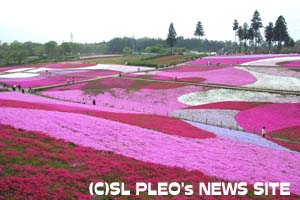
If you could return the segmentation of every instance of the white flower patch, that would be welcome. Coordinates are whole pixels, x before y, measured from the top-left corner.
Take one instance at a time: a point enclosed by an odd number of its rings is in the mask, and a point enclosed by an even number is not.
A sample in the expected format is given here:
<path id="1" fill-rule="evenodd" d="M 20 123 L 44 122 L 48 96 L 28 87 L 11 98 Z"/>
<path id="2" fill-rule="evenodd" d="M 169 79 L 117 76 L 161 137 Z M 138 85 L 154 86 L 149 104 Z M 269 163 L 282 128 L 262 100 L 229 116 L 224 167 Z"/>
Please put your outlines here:
<path id="1" fill-rule="evenodd" d="M 236 90 L 224 89 L 216 89 L 212 90 L 195 92 L 183 95 L 178 98 L 178 101 L 182 103 L 190 106 L 194 106 L 225 101 L 236 101 L 257 102 L 262 102 L 285 103 L 298 103 L 300 102 L 300 98 L 298 96 L 290 95 L 283 95 L 271 93 Z"/>
<path id="2" fill-rule="evenodd" d="M 254 83 L 246 85 L 243 86 L 247 87 L 256 88 L 270 89 L 281 90 L 285 90 L 300 91 L 300 76 L 299 78 L 291 77 L 287 77 L 270 75 L 253 71 L 248 69 L 244 67 L 235 67 L 238 69 L 246 71 L 250 73 L 254 76 L 256 77 L 257 81 Z"/>
<path id="3" fill-rule="evenodd" d="M 177 117 L 188 120 L 193 121 L 210 124 L 211 125 L 220 126 L 230 128 L 237 128 L 237 127 L 241 130 L 243 129 L 242 128 L 238 126 L 236 120 L 235 122 L 234 116 L 240 112 L 240 111 L 235 110 L 217 109 L 180 109 L 182 110 L 178 110 L 174 111 L 171 115 L 174 117 Z"/>
<path id="4" fill-rule="evenodd" d="M 33 73 L 10 73 L 8 74 L 4 74 L 0 75 L 0 78 L 27 78 L 32 77 L 39 76 L 39 74 Z"/>
<path id="5" fill-rule="evenodd" d="M 294 152 L 282 146 L 281 146 L 266 139 L 261 137 L 261 136 L 256 134 L 238 131 L 236 130 L 231 130 L 218 127 L 209 125 L 186 121 L 188 123 L 203 130 L 210 131 L 208 132 L 212 132 L 215 134 L 219 137 L 226 138 L 233 140 L 256 145 L 274 149 L 281 150 L 281 151 Z"/>
<path id="6" fill-rule="evenodd" d="M 99 69 L 104 70 L 110 70 L 123 72 L 127 72 L 144 71 L 153 70 L 153 68 L 147 67 L 132 66 L 122 65 L 110 65 L 100 64 L 96 64 L 98 65 L 88 67 L 74 68 L 72 69 L 91 69 L 95 70 Z"/>
<path id="7" fill-rule="evenodd" d="M 300 56 L 293 56 L 289 57 L 280 57 L 264 59 L 250 62 L 244 63 L 240 65 L 248 66 L 250 65 L 261 66 L 280 66 L 276 63 L 291 61 L 293 61 L 300 60 Z"/>
<path id="8" fill-rule="evenodd" d="M 48 71 L 52 70 L 50 71 L 54 70 L 58 70 L 56 69 L 50 68 L 40 67 L 42 68 L 37 68 L 30 70 L 29 70 L 25 72 L 36 73 L 41 72 L 45 72 L 47 70 Z"/>
<path id="9" fill-rule="evenodd" d="M 18 69 L 13 69 L 5 71 L 6 72 L 10 73 L 17 72 L 21 72 L 26 71 L 31 69 L 35 69 L 33 68 L 16 68 Z"/>

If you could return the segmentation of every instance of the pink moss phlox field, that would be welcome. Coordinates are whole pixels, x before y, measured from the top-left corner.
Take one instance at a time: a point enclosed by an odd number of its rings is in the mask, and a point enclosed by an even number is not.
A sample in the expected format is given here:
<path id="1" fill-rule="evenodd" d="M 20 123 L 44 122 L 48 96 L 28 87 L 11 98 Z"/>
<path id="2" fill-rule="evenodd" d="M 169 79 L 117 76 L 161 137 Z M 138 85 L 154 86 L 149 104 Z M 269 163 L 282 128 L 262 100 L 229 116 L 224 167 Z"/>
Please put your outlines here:
<path id="1" fill-rule="evenodd" d="M 186 65 L 188 66 L 179 66 L 172 68 L 164 70 L 162 71 L 169 72 L 197 72 L 208 71 L 222 69 L 226 68 L 223 66 L 190 66 Z"/>
<path id="2" fill-rule="evenodd" d="M 37 77 L 20 78 L 0 78 L 0 81 L 6 84 L 11 85 L 21 85 L 19 86 L 23 87 L 31 85 L 31 82 L 43 81 L 46 77 L 40 76 L 35 76 Z"/>
<path id="3" fill-rule="evenodd" d="M 40 77 L 26 78 L 20 79 L 24 81 L 21 81 L 17 79 L 16 79 L 13 81 L 8 80 L 6 81 L 2 81 L 4 82 L 11 85 L 19 85 L 24 88 L 35 87 L 47 86 L 59 84 L 63 84 L 69 82 L 67 81 L 71 82 L 74 78 L 74 81 L 78 81 L 91 79 L 88 77 L 82 77 L 78 76 L 73 78 L 69 76 L 57 75 L 59 76 Z"/>
<path id="4" fill-rule="evenodd" d="M 292 61 L 281 63 L 277 63 L 279 64 L 284 67 L 285 67 L 300 68 L 300 61 L 298 60 L 294 60 L 296 61 Z"/>
<path id="5" fill-rule="evenodd" d="M 255 129 L 258 133 L 265 125 L 267 133 L 268 132 L 299 125 L 300 123 L 300 104 L 276 104 L 264 105 L 241 111 L 234 117 L 240 126 L 246 130 L 251 132 Z"/>
<path id="6" fill-rule="evenodd" d="M 156 75 L 173 77 L 174 78 L 195 78 L 195 77 L 207 79 L 206 80 L 207 83 L 221 84 L 228 85 L 239 86 L 256 82 L 256 78 L 251 74 L 242 70 L 237 69 L 233 67 L 227 67 L 225 68 L 207 71 L 195 72 L 169 72 L 161 71 L 156 74 Z"/>
<path id="7" fill-rule="evenodd" d="M 53 197 L 60 199 L 92 199 L 88 193 L 87 186 L 89 182 L 96 182 L 102 180 L 111 180 L 112 176 L 116 180 L 121 180 L 126 184 L 126 188 L 135 193 L 135 182 L 150 182 L 155 185 L 160 181 L 173 182 L 190 182 L 196 189 L 198 182 L 205 182 L 216 181 L 216 179 L 205 175 L 199 171 L 188 171 L 183 169 L 154 164 L 147 162 L 143 162 L 127 157 L 80 146 L 60 140 L 54 139 L 42 133 L 15 129 L 9 126 L 0 125 L 1 130 L 0 135 L 1 139 L 0 144 L 1 159 L 0 166 L 0 193 L 1 199 L 24 199 L 24 197 L 29 197 L 33 199 L 53 199 Z M 199 199 L 195 193 L 194 197 L 188 199 Z M 176 197 L 183 199 L 186 196 L 182 195 Z M 139 198 L 129 197 L 133 200 Z M 18 159 L 18 163 L 14 162 Z"/>
<path id="8" fill-rule="evenodd" d="M 6 100 L 19 101 L 21 98 L 22 102 L 23 102 L 34 105 L 34 103 L 39 103 L 43 105 L 45 106 L 43 107 L 51 106 L 55 106 L 55 108 L 59 110 L 61 106 L 65 107 L 70 107 L 70 110 L 77 110 L 75 109 L 91 111 L 90 110 L 109 112 L 122 113 L 135 113 L 137 112 L 120 109 L 109 107 L 103 107 L 93 106 L 91 102 L 88 104 L 75 103 L 68 101 L 64 101 L 48 98 L 43 98 L 38 96 L 26 94 L 24 94 L 17 92 L 1 92 L 0 95 L 0 101 L 8 101 Z M 78 85 L 83 85 L 86 83 L 79 83 L 81 84 L 76 84 L 62 87 L 62 88 L 71 86 L 70 87 Z"/>
<path id="9" fill-rule="evenodd" d="M 149 130 L 125 124 L 79 114 L 49 111 L 15 108 L 1 108 L 1 114 L 0 123 L 11 125 L 17 128 L 41 132 L 53 137 L 62 139 L 80 145 L 94 148 L 100 150 L 109 151 L 126 156 L 134 158 L 138 160 L 170 166 L 180 167 L 189 170 L 200 170 L 210 176 L 215 176 L 226 180 L 239 181 L 245 181 L 252 183 L 259 181 L 266 182 L 270 181 L 291 182 L 291 192 L 300 193 L 299 180 L 300 167 L 299 163 L 300 155 L 296 153 L 290 153 L 235 141 L 217 138 L 201 140 L 194 140 L 172 136 Z"/>
<path id="10" fill-rule="evenodd" d="M 52 111 L 69 112 L 83 114 L 96 117 L 124 123 L 136 126 L 147 129 L 155 130 L 167 134 L 176 135 L 184 137 L 197 138 L 208 138 L 215 137 L 215 135 L 209 132 L 196 128 L 185 122 L 179 119 L 168 117 L 156 115 L 148 114 L 138 114 L 131 111 L 126 111 L 127 113 L 123 110 L 118 109 L 109 107 L 110 108 L 78 104 L 68 102 L 49 99 L 38 97 L 30 98 L 33 96 L 25 95 L 9 95 L 1 96 L 1 94 L 7 94 L 7 92 L 2 92 L 0 95 L 0 102 L 2 107 L 11 107 L 20 108 L 39 109 Z M 18 100 L 22 97 L 22 101 Z"/>
<path id="11" fill-rule="evenodd" d="M 218 64 L 225 65 L 236 65 L 258 60 L 263 59 L 269 58 L 284 57 L 287 55 L 285 54 L 263 54 L 259 55 L 246 55 L 220 56 L 202 57 L 204 58 L 194 60 L 187 63 L 188 64 L 197 65 L 201 65 L 206 64 L 210 61 L 212 65 Z M 292 54 L 288 56 L 297 56 L 297 54 Z"/>
<path id="12" fill-rule="evenodd" d="M 161 87 L 157 88 L 153 86 L 146 87 L 135 91 L 127 91 L 127 87 L 131 84 L 130 80 L 125 80 L 129 82 L 126 86 L 125 83 L 127 83 L 122 80 L 121 84 L 117 84 L 119 82 L 110 82 L 110 78 L 105 82 L 108 84 L 114 84 L 116 85 L 108 85 L 111 87 L 115 87 L 101 93 L 96 96 L 92 95 L 92 98 L 96 99 L 97 104 L 100 106 L 112 106 L 112 107 L 129 111 L 134 111 L 152 114 L 168 115 L 173 111 L 186 107 L 186 105 L 181 103 L 177 101 L 177 98 L 185 94 L 189 93 L 203 90 L 203 88 L 199 86 L 194 86 L 174 87 L 174 84 L 170 89 L 167 84 L 165 89 Z M 91 95 L 89 93 L 85 94 L 83 91 L 73 90 L 67 91 L 43 91 L 42 94 L 60 99 L 68 99 L 76 101 L 80 99 L 87 98 Z"/>

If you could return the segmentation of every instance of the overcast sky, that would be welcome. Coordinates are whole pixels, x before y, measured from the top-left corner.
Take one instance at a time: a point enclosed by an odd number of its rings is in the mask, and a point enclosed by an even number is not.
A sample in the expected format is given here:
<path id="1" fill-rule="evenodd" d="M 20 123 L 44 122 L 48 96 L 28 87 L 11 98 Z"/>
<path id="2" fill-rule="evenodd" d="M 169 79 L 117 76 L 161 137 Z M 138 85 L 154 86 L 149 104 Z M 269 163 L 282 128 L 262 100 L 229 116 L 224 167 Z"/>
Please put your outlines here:
<path id="1" fill-rule="evenodd" d="M 197 21 L 201 21 L 204 27 L 205 34 L 205 38 L 216 40 L 234 40 L 234 33 L 232 30 L 233 19 L 237 19 L 241 24 L 245 22 L 249 23 L 255 10 L 260 12 L 264 25 L 268 24 L 270 21 L 275 22 L 279 15 L 283 15 L 287 23 L 290 35 L 296 40 L 300 39 L 300 16 L 299 12 L 300 4 L 300 0 L 248 0 L 246 1 L 238 0 L 138 0 L 38 0 L 1 0 L 0 23 L 0 40 L 3 42 L 10 42 L 16 40 L 23 42 L 27 41 L 40 42 L 46 42 L 50 40 L 54 40 L 58 42 L 66 41 L 70 41 L 70 33 L 73 33 L 74 42 L 99 42 L 105 40 L 109 40 L 115 37 L 121 37 L 125 36 L 138 38 L 142 37 L 161 38 L 165 39 L 167 35 L 169 25 L 172 21 L 178 36 L 193 37 Z"/>

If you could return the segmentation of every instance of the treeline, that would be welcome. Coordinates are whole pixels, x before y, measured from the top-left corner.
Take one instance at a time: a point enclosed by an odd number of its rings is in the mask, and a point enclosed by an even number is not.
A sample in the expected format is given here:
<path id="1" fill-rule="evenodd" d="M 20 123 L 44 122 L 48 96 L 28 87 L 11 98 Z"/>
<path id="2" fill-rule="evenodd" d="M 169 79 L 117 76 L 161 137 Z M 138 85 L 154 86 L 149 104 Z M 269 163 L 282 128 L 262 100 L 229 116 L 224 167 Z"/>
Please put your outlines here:
<path id="1" fill-rule="evenodd" d="M 170 50 L 166 41 L 162 39 L 144 38 L 135 39 L 133 38 L 123 37 L 125 38 L 115 38 L 107 42 L 84 44 L 80 43 L 66 42 L 59 44 L 53 40 L 43 44 L 31 42 L 30 41 L 23 43 L 16 41 L 9 43 L 0 43 L 0 65 L 4 65 L 28 63 L 32 63 L 52 61 L 59 61 L 75 59 L 85 55 L 110 54 L 133 54 L 131 53 L 140 54 L 146 53 L 153 54 L 169 54 Z M 194 51 L 207 52 L 217 52 L 225 49 L 228 50 L 236 48 L 237 44 L 230 41 L 223 41 L 201 40 L 194 38 L 188 38 L 178 37 L 174 49 L 174 53 L 181 54 L 184 52 Z"/>
<path id="2" fill-rule="evenodd" d="M 245 21 L 241 26 L 236 18 L 233 23 L 233 31 L 235 31 L 235 36 L 238 37 L 239 43 L 239 48 L 238 52 L 250 53 L 250 52 L 254 51 L 255 53 L 258 52 L 258 47 L 262 47 L 263 51 L 267 47 L 269 53 L 273 52 L 277 53 L 286 52 L 291 51 L 289 50 L 295 51 L 295 50 L 299 52 L 299 48 L 295 49 L 293 48 L 296 44 L 293 38 L 289 35 L 288 30 L 287 24 L 283 16 L 279 16 L 274 24 L 273 22 L 269 22 L 267 26 L 263 27 L 262 19 L 259 12 L 256 10 L 253 15 L 250 25 Z M 264 28 L 263 33 L 262 33 L 261 29 Z"/>

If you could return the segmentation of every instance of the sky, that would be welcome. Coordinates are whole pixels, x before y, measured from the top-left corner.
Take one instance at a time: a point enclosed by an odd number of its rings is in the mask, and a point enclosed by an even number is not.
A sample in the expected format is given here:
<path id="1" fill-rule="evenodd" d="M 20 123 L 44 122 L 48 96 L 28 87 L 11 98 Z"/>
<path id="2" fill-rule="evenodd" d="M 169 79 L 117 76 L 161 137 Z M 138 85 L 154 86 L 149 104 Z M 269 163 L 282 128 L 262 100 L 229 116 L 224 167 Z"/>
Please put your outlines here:
<path id="1" fill-rule="evenodd" d="M 187 38 L 193 37 L 197 22 L 201 21 L 204 27 L 205 34 L 204 38 L 211 40 L 235 40 L 234 33 L 232 30 L 232 25 L 235 18 L 242 24 L 247 21 L 249 25 L 255 9 L 260 12 L 264 26 L 270 22 L 274 23 L 280 14 L 285 17 L 291 37 L 295 40 L 300 40 L 300 16 L 299 12 L 300 0 L 245 0 L 180 0 L 0 0 L 1 4 L 0 19 L 0 40 L 3 42 L 11 42 L 15 40 L 22 42 L 28 41 L 44 43 L 51 40 L 59 42 L 70 41 L 70 36 L 72 32 L 74 42 L 89 43 L 107 41 L 115 37 L 125 37 L 123 36 L 138 38 L 145 37 L 166 39 L 170 23 L 173 22 L 177 35 Z"/>

